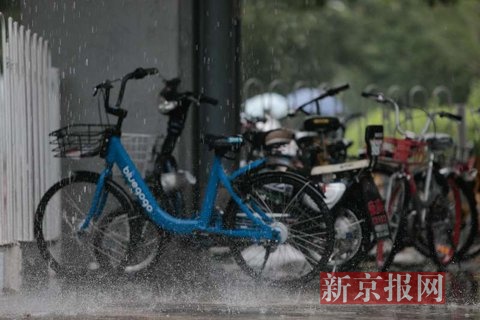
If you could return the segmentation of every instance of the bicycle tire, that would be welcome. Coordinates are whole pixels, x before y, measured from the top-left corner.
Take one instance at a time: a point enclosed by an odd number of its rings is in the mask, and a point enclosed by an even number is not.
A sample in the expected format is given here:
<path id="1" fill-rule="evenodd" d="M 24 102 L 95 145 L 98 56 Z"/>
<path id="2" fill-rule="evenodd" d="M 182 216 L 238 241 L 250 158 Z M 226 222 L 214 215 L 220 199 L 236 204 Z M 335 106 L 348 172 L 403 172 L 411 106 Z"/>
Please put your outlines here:
<path id="1" fill-rule="evenodd" d="M 456 256 L 453 261 L 458 261 L 467 260 L 471 258 L 467 254 L 472 246 L 477 236 L 478 232 L 478 214 L 477 203 L 474 190 L 475 183 L 472 181 L 465 181 L 460 179 L 456 179 L 457 184 L 460 188 L 461 194 L 465 197 L 465 201 L 467 202 L 470 214 L 468 215 L 470 219 L 470 227 L 469 234 L 461 249 L 456 252 Z M 477 254 L 480 253 L 480 249 L 478 249 Z M 475 255 L 475 251 L 471 251 Z M 461 207 L 464 208 L 464 206 Z"/>
<path id="2" fill-rule="evenodd" d="M 357 265 L 364 260 L 371 245 L 370 232 L 372 227 L 367 224 L 370 220 L 365 211 L 365 207 L 358 200 L 358 194 L 361 193 L 361 187 L 350 186 L 348 190 L 343 195 L 341 200 L 331 210 L 335 217 L 334 223 L 335 233 L 335 240 L 332 255 L 327 267 L 329 271 L 350 271 L 355 270 Z M 292 174 L 298 175 L 308 179 L 310 172 L 299 172 L 299 170 L 285 167 L 286 171 Z M 278 165 L 269 166 L 269 170 L 278 171 Z M 317 185 L 317 189 L 322 187 Z"/>
<path id="3" fill-rule="evenodd" d="M 453 210 L 447 210 L 450 214 L 441 219 L 433 212 L 429 215 L 428 228 L 428 239 L 432 244 L 432 254 L 438 267 L 443 270 L 448 264 L 470 259 L 480 253 L 480 248 L 469 250 L 475 239 L 478 227 L 478 215 L 475 197 L 473 191 L 473 186 L 459 178 L 449 177 L 447 180 L 449 189 L 448 194 L 443 194 L 441 198 L 435 199 L 443 202 L 451 196 L 453 197 Z M 442 248 L 446 248 L 450 249 L 447 255 Z"/>
<path id="4" fill-rule="evenodd" d="M 265 172 L 250 176 L 236 186 L 238 193 L 246 205 L 252 207 L 253 204 L 260 207 L 273 219 L 275 224 L 287 231 L 288 235 L 284 243 L 277 245 L 270 243 L 259 244 L 251 240 L 235 240 L 230 242 L 230 249 L 235 260 L 242 270 L 256 280 L 277 283 L 288 284 L 293 286 L 303 284 L 318 276 L 320 271 L 327 269 L 327 263 L 333 250 L 334 238 L 334 218 L 324 202 L 321 195 L 311 183 L 300 176 L 284 172 Z M 224 213 L 224 223 L 227 229 L 240 228 L 251 224 L 231 198 Z M 287 258 L 282 265 L 278 264 L 280 257 Z M 307 231 L 311 241 L 302 237 Z M 292 273 L 296 267 L 298 273 L 292 277 Z"/>
<path id="5" fill-rule="evenodd" d="M 348 197 L 332 208 L 335 215 L 335 243 L 331 259 L 328 264 L 330 271 L 354 271 L 361 262 L 365 259 L 372 244 L 371 237 L 372 227 L 368 222 L 370 218 L 366 216 L 365 211 L 360 203 Z"/>
<path id="6" fill-rule="evenodd" d="M 87 214 L 99 175 L 92 172 L 74 172 L 68 177 L 61 180 L 53 185 L 43 196 L 36 210 L 34 220 L 34 235 L 42 257 L 46 260 L 50 268 L 58 274 L 74 275 L 96 270 L 104 266 L 101 261 L 96 260 L 92 244 L 87 241 L 87 234 L 78 234 L 76 230 Z M 133 206 L 129 198 L 122 189 L 109 181 L 105 181 L 105 189 L 107 193 L 113 195 L 113 198 L 109 196 L 108 199 L 115 199 L 114 209 L 120 207 L 127 211 L 131 210 Z M 68 187 L 75 187 L 70 194 Z M 106 203 L 106 208 L 110 207 L 110 204 Z M 83 209 L 78 205 L 85 205 Z"/>
<path id="7" fill-rule="evenodd" d="M 108 213 L 94 220 L 88 230 L 83 233 L 78 233 L 77 229 L 90 208 L 92 198 L 100 174 L 92 172 L 80 171 L 72 174 L 56 183 L 44 194 L 36 210 L 34 221 L 34 234 L 41 254 L 51 269 L 60 275 L 71 276 L 87 275 L 93 273 L 106 274 L 119 271 L 128 264 L 129 246 L 127 246 L 124 252 L 119 254 L 116 265 L 110 263 L 111 258 L 98 243 L 98 234 L 102 234 L 102 229 L 110 220 L 123 214 L 130 214 L 135 212 L 135 205 L 125 191 L 117 184 L 110 180 L 106 180 L 104 189 L 107 194 L 104 210 Z M 52 230 L 50 224 L 56 224 L 56 230 Z"/>

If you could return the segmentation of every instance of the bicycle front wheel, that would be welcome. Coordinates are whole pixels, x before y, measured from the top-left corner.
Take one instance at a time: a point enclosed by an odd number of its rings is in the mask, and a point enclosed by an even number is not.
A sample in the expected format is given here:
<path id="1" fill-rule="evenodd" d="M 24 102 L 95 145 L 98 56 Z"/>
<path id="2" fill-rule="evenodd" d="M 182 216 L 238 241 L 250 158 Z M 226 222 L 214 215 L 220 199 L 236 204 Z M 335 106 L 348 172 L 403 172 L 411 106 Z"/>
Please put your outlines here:
<path id="1" fill-rule="evenodd" d="M 324 202 L 321 195 L 310 182 L 296 175 L 280 172 L 269 172 L 255 175 L 248 178 L 248 183 L 242 182 L 237 191 L 250 210 L 255 213 L 259 209 L 269 217 L 272 221 L 271 225 L 283 231 L 282 237 L 286 237 L 286 241 L 280 244 L 276 243 L 259 243 L 248 239 L 232 241 L 230 249 L 238 265 L 249 275 L 256 279 L 279 283 L 287 283 L 293 285 L 304 283 L 319 275 L 320 270 L 326 270 L 334 245 L 334 218 Z M 227 207 L 224 217 L 225 227 L 234 229 L 252 228 L 253 224 L 239 207 L 236 202 L 231 199 Z"/>
<path id="2" fill-rule="evenodd" d="M 83 275 L 95 272 L 111 272 L 116 268 L 127 265 L 131 237 L 134 233 L 130 232 L 130 224 L 126 224 L 121 233 L 117 232 L 107 232 L 107 225 L 118 218 L 135 212 L 135 208 L 130 198 L 121 187 L 106 179 L 103 192 L 105 201 L 103 212 L 107 213 L 106 218 L 94 219 L 87 230 L 79 231 L 80 226 L 88 213 L 94 196 L 99 175 L 92 172 L 74 172 L 68 177 L 54 184 L 43 196 L 36 211 L 34 221 L 34 234 L 41 254 L 52 270 L 61 275 Z M 116 244 L 115 250 L 107 250 L 104 245 L 108 239 L 112 243 Z M 101 233 L 103 241 L 97 241 Z"/>

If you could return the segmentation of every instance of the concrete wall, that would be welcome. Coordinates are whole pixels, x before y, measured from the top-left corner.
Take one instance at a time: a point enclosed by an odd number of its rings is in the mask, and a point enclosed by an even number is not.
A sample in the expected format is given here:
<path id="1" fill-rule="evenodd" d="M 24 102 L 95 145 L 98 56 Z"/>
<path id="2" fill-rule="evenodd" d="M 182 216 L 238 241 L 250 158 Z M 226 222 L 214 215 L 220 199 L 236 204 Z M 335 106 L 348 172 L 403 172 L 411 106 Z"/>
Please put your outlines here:
<path id="1" fill-rule="evenodd" d="M 166 0 L 105 0 L 101 1 L 47 0 L 24 0 L 21 9 L 22 23 L 39 33 L 50 42 L 53 56 L 53 64 L 60 69 L 61 79 L 61 88 L 62 124 L 73 123 L 98 123 L 100 119 L 96 98 L 92 98 L 92 88 L 103 80 L 118 78 L 140 66 L 145 67 L 157 67 L 163 77 L 168 78 L 192 74 L 192 64 L 181 69 L 179 63 L 191 60 L 193 54 L 188 36 L 181 43 L 179 35 L 186 33 L 191 27 L 192 21 L 187 19 L 191 14 L 187 5 L 190 1 Z M 167 119 L 158 113 L 156 105 L 157 94 L 162 86 L 162 80 L 155 76 L 136 81 L 132 80 L 128 84 L 122 106 L 130 112 L 123 126 L 124 132 L 130 132 L 154 134 L 165 133 Z M 101 165 L 100 159 L 91 159 L 78 163 L 64 160 L 64 171 L 81 168 L 93 169 L 92 165 Z M 112 93 L 112 105 L 115 100 L 117 92 L 115 89 Z M 186 22 L 180 23 L 180 6 L 182 6 L 182 18 Z M 190 169 L 192 165 L 186 161 L 182 166 Z M 192 157 L 180 157 L 191 161 Z"/>
<path id="2" fill-rule="evenodd" d="M 184 90 L 200 90 L 220 99 L 221 107 L 207 107 L 197 111 L 192 109 L 185 129 L 177 148 L 179 167 L 192 171 L 201 179 L 205 177 L 207 162 L 197 163 L 201 153 L 203 159 L 212 157 L 198 141 L 200 131 L 234 134 L 237 120 L 232 109 L 238 108 L 235 95 L 236 77 L 231 65 L 237 58 L 232 41 L 231 25 L 237 20 L 230 20 L 235 1 L 219 5 L 215 1 L 177 0 L 105 0 L 101 1 L 47 0 L 26 0 L 21 3 L 22 22 L 48 39 L 53 50 L 53 64 L 61 69 L 62 123 L 98 122 L 97 102 L 91 96 L 93 86 L 105 79 L 119 77 L 139 66 L 156 66 L 165 78 L 180 76 Z M 166 118 L 158 113 L 156 107 L 157 94 L 162 85 L 160 78 L 154 77 L 129 82 L 123 105 L 130 111 L 123 131 L 154 134 L 165 133 Z M 78 164 L 65 161 L 66 169 L 90 167 L 92 163 L 101 163 L 96 159 Z"/>
<path id="3" fill-rule="evenodd" d="M 42 0 L 27 0 L 22 3 L 22 21 L 33 30 L 38 30 L 51 44 L 53 56 L 53 64 L 61 69 L 62 91 L 62 122 L 98 121 L 96 101 L 91 99 L 92 87 L 106 78 L 113 79 L 121 76 L 139 66 L 157 67 L 164 76 L 171 77 L 179 74 L 179 25 L 178 0 L 122 0 L 82 1 L 62 0 L 58 1 Z M 125 124 L 125 131 L 152 133 L 159 130 L 161 119 L 156 109 L 155 101 L 161 82 L 159 78 L 154 77 L 140 81 L 132 81 L 128 86 L 123 105 L 129 109 L 129 116 Z"/>
<path id="4" fill-rule="evenodd" d="M 40 32 L 50 43 L 54 55 L 53 64 L 61 69 L 62 86 L 62 123 L 83 122 L 98 122 L 97 102 L 91 98 L 92 87 L 104 79 L 119 77 L 139 66 L 156 66 L 165 77 L 180 76 L 183 80 L 183 88 L 190 90 L 199 90 L 219 99 L 220 107 L 204 107 L 200 110 L 192 110 L 186 129 L 178 146 L 180 166 L 197 174 L 201 180 L 205 180 L 211 155 L 199 142 L 199 133 L 233 134 L 238 132 L 238 71 L 235 65 L 238 61 L 238 45 L 239 13 L 237 1 L 193 0 L 118 0 L 88 1 L 59 0 L 24 0 L 22 4 L 22 22 Z M 124 132 L 156 133 L 165 132 L 165 118 L 160 116 L 156 110 L 156 96 L 161 85 L 159 77 L 129 83 L 124 102 L 130 114 L 124 125 Z"/>

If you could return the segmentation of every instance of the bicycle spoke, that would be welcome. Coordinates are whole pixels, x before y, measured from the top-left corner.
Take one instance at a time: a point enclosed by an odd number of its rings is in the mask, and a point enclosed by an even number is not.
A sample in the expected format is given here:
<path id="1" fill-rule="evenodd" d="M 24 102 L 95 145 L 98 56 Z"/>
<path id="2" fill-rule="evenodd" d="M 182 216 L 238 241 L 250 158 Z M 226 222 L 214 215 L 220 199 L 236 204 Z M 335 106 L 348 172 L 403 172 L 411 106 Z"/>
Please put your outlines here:
<path id="1" fill-rule="evenodd" d="M 325 249 L 325 247 L 320 245 L 307 240 L 301 237 L 297 236 L 292 236 L 292 238 L 297 239 L 308 244 L 313 247 L 315 247 L 322 250 L 323 252 Z M 326 242 L 326 240 L 321 241 L 324 242 Z"/>
<path id="2" fill-rule="evenodd" d="M 121 214 L 117 214 L 122 217 L 120 218 L 117 218 L 113 220 L 113 221 L 109 223 L 110 226 L 114 226 L 119 224 L 122 223 L 128 222 L 137 219 L 142 219 L 144 218 L 138 215 L 134 216 L 129 216 L 128 215 L 127 213 L 119 213 Z M 128 217 L 123 217 L 123 216 L 127 215 L 128 216 Z"/>
<path id="3" fill-rule="evenodd" d="M 306 187 L 310 185 L 310 182 L 306 183 L 305 183 L 303 187 L 299 190 L 289 203 L 283 212 L 284 214 L 289 209 L 294 200 L 296 200 L 298 197 Z"/>
<path id="4" fill-rule="evenodd" d="M 304 257 L 310 264 L 311 265 L 315 265 L 319 262 L 312 257 L 308 255 L 303 251 L 305 250 L 309 251 L 311 250 L 297 243 L 293 244 L 293 242 L 291 245 L 300 252 L 301 252 Z M 302 248 L 299 248 L 300 247 Z"/>
<path id="5" fill-rule="evenodd" d="M 326 235 L 329 233 L 325 231 L 314 233 L 306 233 L 302 231 L 296 229 L 292 229 L 288 232 L 293 233 L 295 233 L 305 235 L 307 237 L 313 237 L 317 235 Z"/>
<path id="6" fill-rule="evenodd" d="M 78 205 L 76 201 L 68 194 L 67 195 L 67 203 L 73 204 L 78 213 L 79 213 L 84 216 L 86 216 L 86 215 L 81 209 Z"/>
<path id="7" fill-rule="evenodd" d="M 321 218 L 318 216 L 314 216 L 314 217 L 301 221 L 291 224 L 290 227 L 298 226 L 299 225 L 303 224 L 307 222 L 313 221 L 313 220 Z"/>
<path id="8" fill-rule="evenodd" d="M 114 236 L 119 234 L 115 233 L 100 232 L 101 234 L 106 236 L 109 239 L 123 248 L 124 248 L 128 247 L 128 243 L 127 245 L 124 245 L 125 242 L 129 243 L 129 238 L 127 237 L 125 238 L 120 236 L 116 237 Z M 122 241 L 123 240 L 125 241 Z"/>
<path id="9" fill-rule="evenodd" d="M 262 197 L 258 192 L 256 189 L 254 191 L 257 196 L 257 200 L 258 198 L 265 206 L 268 212 L 273 213 L 273 211 L 268 205 L 262 198 Z"/>
<path id="10" fill-rule="evenodd" d="M 118 251 L 114 250 L 110 248 L 108 253 L 105 249 L 93 245 L 93 244 L 86 242 L 88 243 L 85 243 L 86 246 L 101 253 L 105 256 L 109 257 L 111 259 L 115 260 L 115 261 L 120 263 L 122 260 L 110 254 L 109 252 L 117 253 L 121 256 L 125 255 L 124 254 Z"/>

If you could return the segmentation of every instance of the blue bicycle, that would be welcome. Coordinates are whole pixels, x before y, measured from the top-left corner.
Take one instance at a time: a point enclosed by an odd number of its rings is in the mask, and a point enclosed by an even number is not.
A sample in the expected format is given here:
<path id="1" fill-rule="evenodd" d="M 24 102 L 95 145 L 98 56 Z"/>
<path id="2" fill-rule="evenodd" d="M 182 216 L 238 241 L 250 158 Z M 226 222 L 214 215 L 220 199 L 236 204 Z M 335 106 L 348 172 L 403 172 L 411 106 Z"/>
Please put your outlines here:
<path id="1" fill-rule="evenodd" d="M 57 155 L 63 157 L 90 157 L 98 155 L 105 159 L 105 169 L 100 173 L 81 171 L 72 173 L 66 178 L 53 185 L 43 196 L 35 213 L 34 232 L 41 253 L 52 270 L 61 275 L 75 275 L 96 272 L 126 271 L 129 266 L 143 260 L 145 255 L 160 251 L 171 239 L 171 234 L 185 236 L 208 236 L 228 245 L 235 259 L 241 268 L 254 278 L 277 282 L 299 283 L 309 281 L 325 268 L 332 252 L 334 241 L 333 218 L 323 200 L 322 196 L 310 182 L 294 174 L 279 172 L 262 172 L 266 159 L 260 159 L 227 175 L 222 165 L 222 158 L 230 153 L 239 151 L 243 143 L 242 136 L 220 136 L 206 135 L 203 140 L 215 155 L 200 213 L 191 215 L 192 219 L 179 219 L 164 211 L 157 202 L 121 143 L 121 126 L 128 113 L 125 109 L 120 108 L 127 81 L 131 79 L 140 79 L 159 72 L 155 69 L 139 68 L 123 77 L 115 107 L 109 105 L 110 90 L 114 81 L 106 80 L 94 89 L 103 93 L 105 112 L 118 118 L 114 125 L 73 125 L 57 130 L 51 134 L 55 139 Z M 218 210 L 215 204 L 220 185 L 226 190 L 231 198 L 224 210 Z M 118 183 L 112 180 L 112 173 L 115 163 L 123 175 L 125 182 L 130 189 L 130 194 Z M 213 100 L 203 95 L 190 93 L 189 98 L 197 104 Z M 154 242 L 151 237 L 151 226 L 156 226 Z M 135 202 L 130 195 L 135 195 Z"/>

